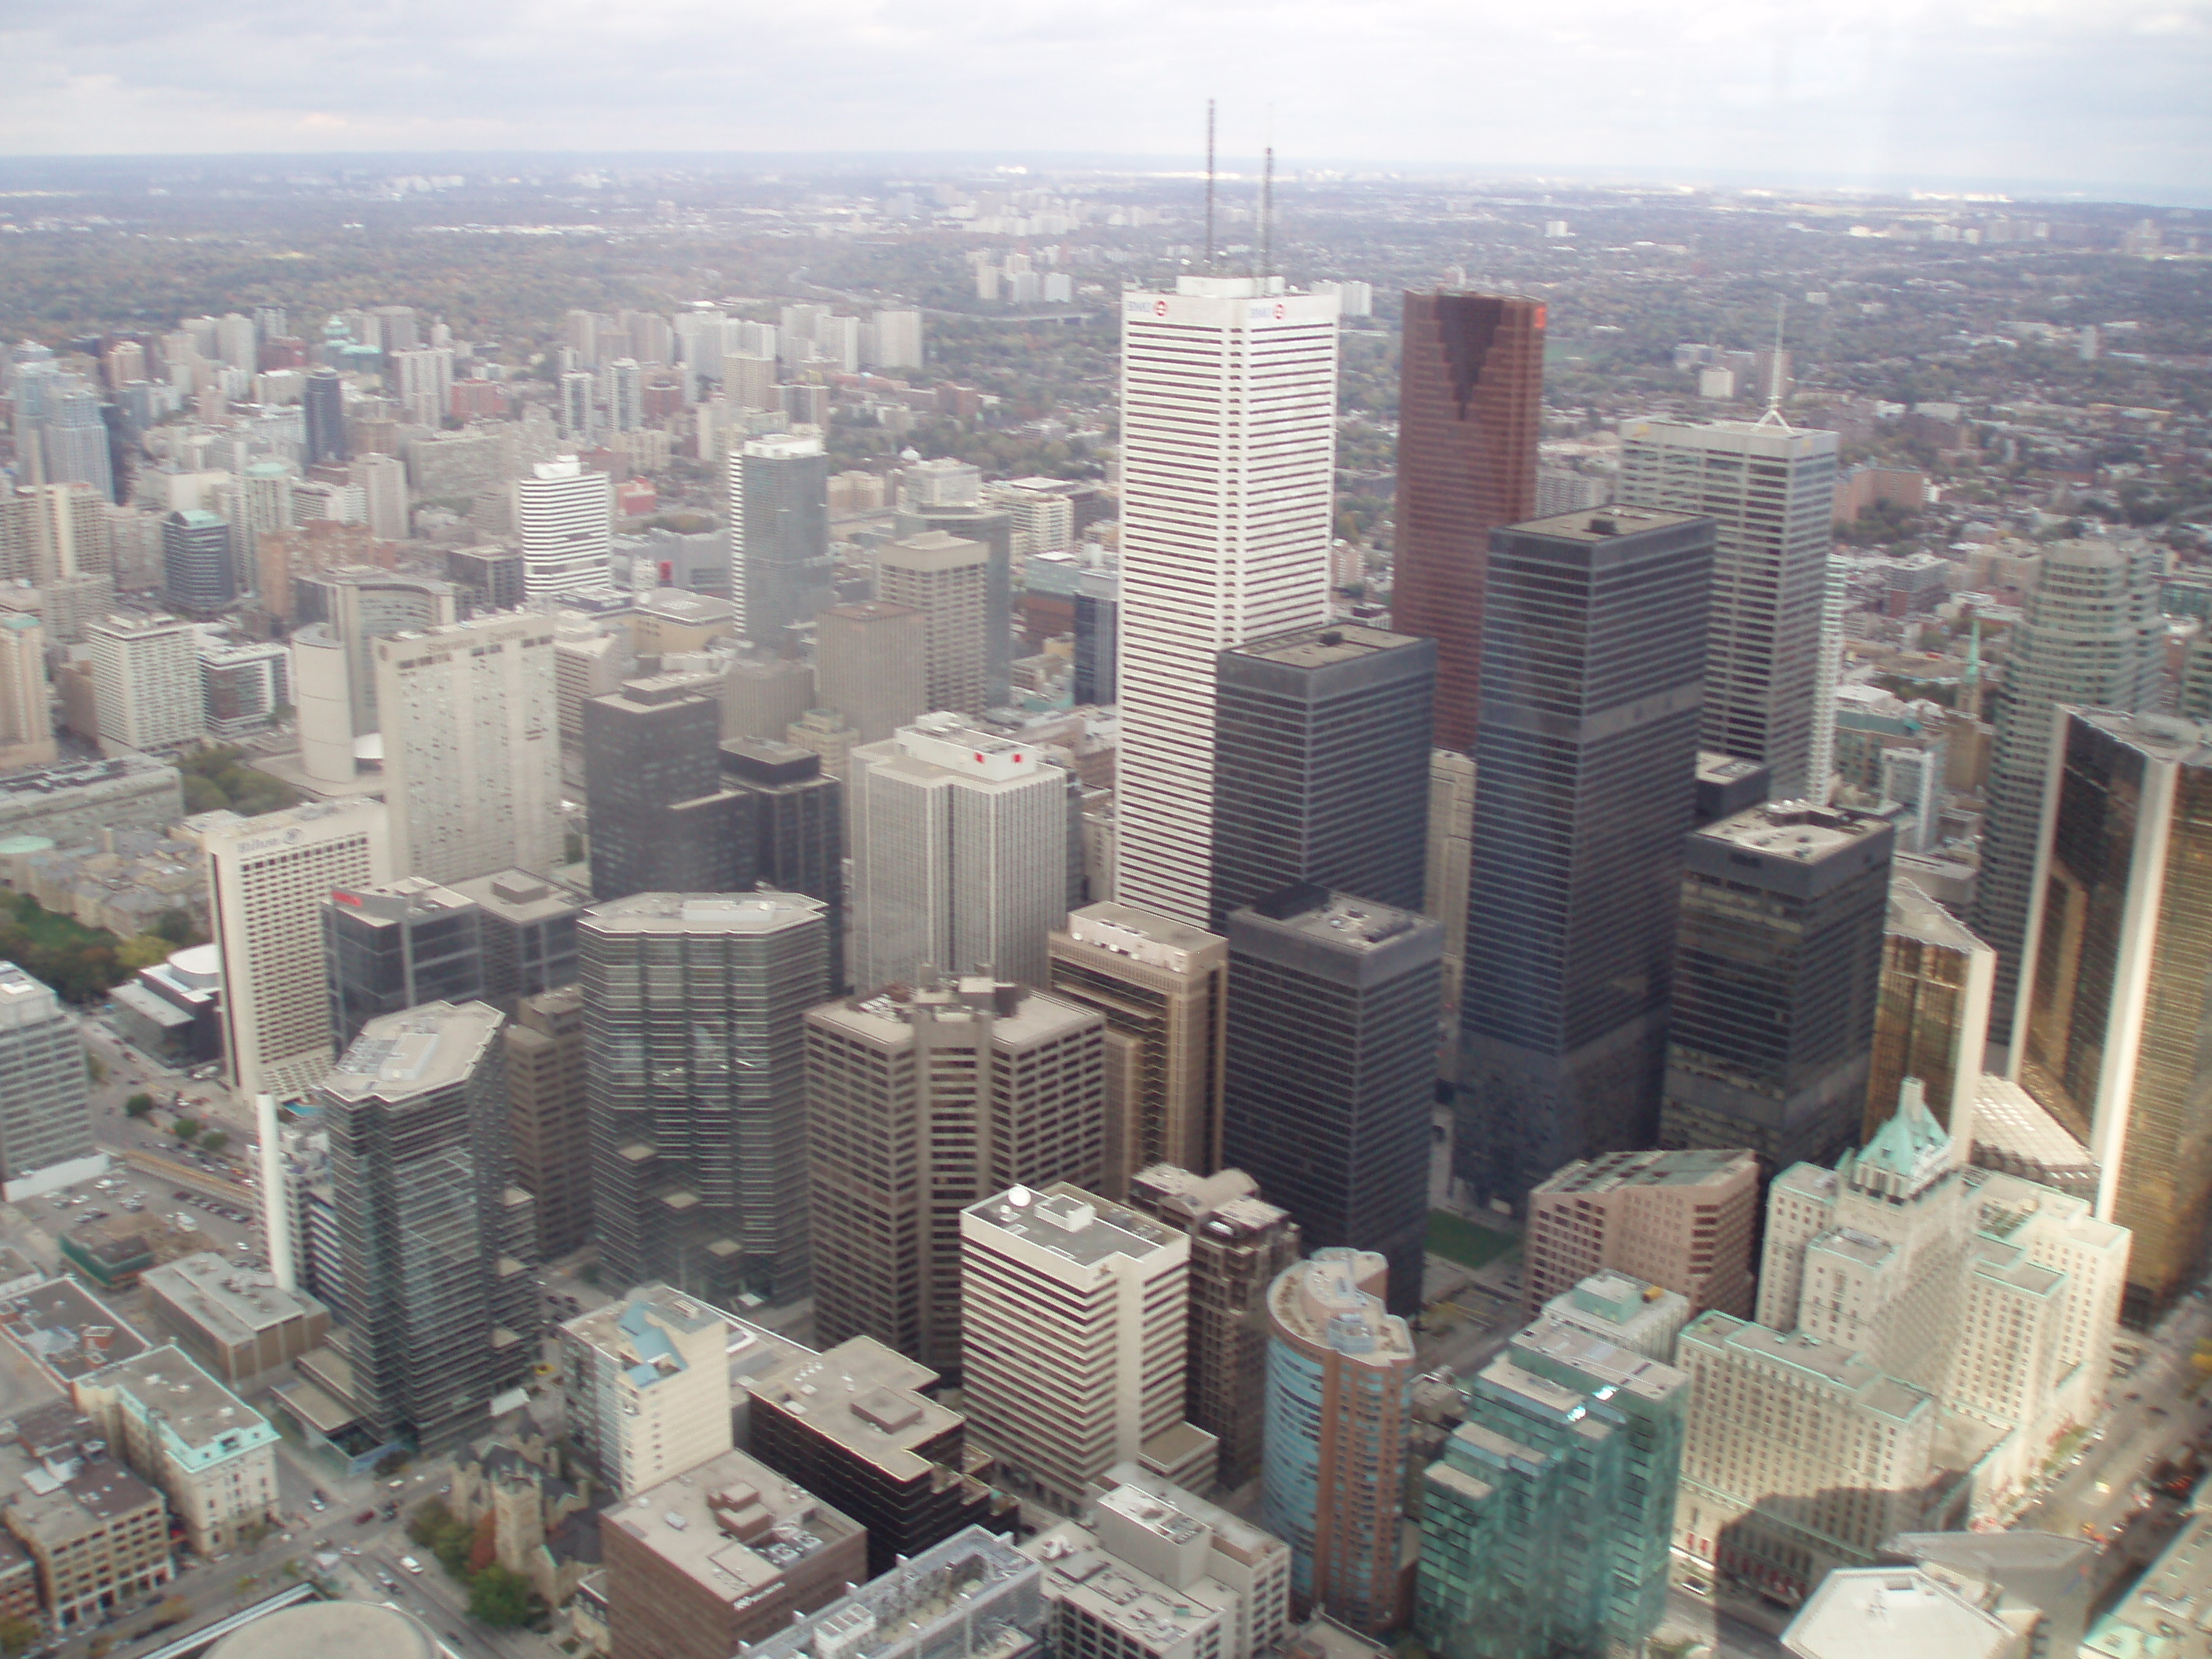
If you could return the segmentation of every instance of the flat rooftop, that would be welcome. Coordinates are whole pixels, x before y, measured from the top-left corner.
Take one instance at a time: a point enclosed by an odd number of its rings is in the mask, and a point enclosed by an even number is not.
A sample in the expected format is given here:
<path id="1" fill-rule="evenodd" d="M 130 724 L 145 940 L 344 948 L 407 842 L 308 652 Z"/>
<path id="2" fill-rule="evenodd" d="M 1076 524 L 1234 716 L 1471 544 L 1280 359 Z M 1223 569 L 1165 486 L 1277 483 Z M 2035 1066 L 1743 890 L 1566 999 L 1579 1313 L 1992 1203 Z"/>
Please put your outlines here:
<path id="1" fill-rule="evenodd" d="M 1755 1170 L 1755 1156 L 1747 1150 L 1704 1150 L 1620 1152 L 1565 1167 L 1533 1189 L 1536 1194 L 1607 1192 L 1630 1187 L 1667 1187 L 1718 1184 L 1740 1177 L 1746 1169 Z"/>
<path id="2" fill-rule="evenodd" d="M 1909 878 L 1894 875 L 1889 890 L 1887 933 L 1964 953 L 1985 952 L 1994 954 L 1990 948 Z"/>
<path id="3" fill-rule="evenodd" d="M 90 1372 L 144 1352 L 149 1346 L 118 1316 L 71 1279 L 50 1279 L 0 1305 L 0 1328 L 24 1352 L 64 1385 Z"/>
<path id="4" fill-rule="evenodd" d="M 932 1462 L 914 1449 L 962 1424 L 962 1417 L 920 1392 L 936 1382 L 936 1373 L 866 1335 L 853 1338 L 817 1355 L 793 1355 L 744 1382 L 756 1400 L 790 1413 L 811 1430 L 902 1481 L 924 1478 Z"/>
<path id="5" fill-rule="evenodd" d="M 451 889 L 512 924 L 524 925 L 581 910 L 584 902 L 571 892 L 544 878 L 517 869 L 453 883 Z"/>
<path id="6" fill-rule="evenodd" d="M 1339 1248 L 1321 1249 L 1281 1274 L 1267 1291 L 1270 1312 L 1285 1330 L 1366 1364 L 1380 1365 L 1410 1360 L 1414 1346 L 1405 1319 L 1388 1314 L 1382 1298 L 1362 1288 L 1362 1280 L 1378 1281 L 1388 1273 L 1385 1260 L 1378 1255 Z"/>
<path id="7" fill-rule="evenodd" d="M 1890 830 L 1889 821 L 1873 814 L 1813 806 L 1804 802 L 1769 802 L 1756 805 L 1694 831 L 1696 836 L 1765 858 L 1814 864 Z"/>
<path id="8" fill-rule="evenodd" d="M 602 1523 L 618 1527 L 726 1604 L 763 1591 L 802 1562 L 861 1530 L 857 1523 L 741 1451 L 732 1450 L 602 1512 Z"/>
<path id="9" fill-rule="evenodd" d="M 600 931 L 654 933 L 717 933 L 758 934 L 774 933 L 827 915 L 824 902 L 802 895 L 763 891 L 740 894 L 641 894 L 592 905 L 583 912 L 583 926 Z"/>
<path id="10" fill-rule="evenodd" d="M 2167 714 L 2135 713 L 2088 708 L 2074 711 L 2083 722 L 2160 762 L 2191 768 L 2212 768 L 2212 724 Z"/>
<path id="11" fill-rule="evenodd" d="M 1224 944 L 1221 935 L 1136 905 L 1109 900 L 1087 905 L 1069 913 L 1066 930 L 1074 940 L 1126 954 L 1140 955 L 1143 945 L 1157 947 L 1159 953 L 1194 953 Z M 1160 965 L 1180 965 L 1170 959 Z"/>
<path id="12" fill-rule="evenodd" d="M 1403 937 L 1437 925 L 1425 916 L 1359 896 L 1309 886 L 1291 889 L 1247 906 L 1250 914 L 1286 932 L 1364 954 Z"/>
<path id="13" fill-rule="evenodd" d="M 1849 1391 L 1861 1407 L 1903 1423 L 1936 1407 L 1934 1397 L 1918 1388 L 1884 1375 L 1875 1364 L 1854 1351 L 1802 1332 L 1778 1333 L 1723 1313 L 1709 1311 L 1693 1322 L 1682 1334 L 1683 1358 L 1692 1343 L 1727 1356 L 1794 1370 L 1832 1388 Z"/>
<path id="14" fill-rule="evenodd" d="M 1662 1401 L 1687 1389 L 1689 1378 L 1679 1369 L 1611 1343 L 1586 1330 L 1549 1316 L 1540 1319 L 1513 1339 L 1514 1346 L 1556 1360 L 1617 1390 L 1653 1402 Z"/>
<path id="15" fill-rule="evenodd" d="M 158 1412 L 162 1425 L 191 1449 L 219 1448 L 228 1437 L 238 1437 L 237 1445 L 222 1448 L 225 1452 L 245 1449 L 250 1444 L 272 1442 L 276 1437 L 265 1418 L 173 1347 L 161 1347 L 108 1368 L 97 1377 L 98 1386 L 125 1389 L 151 1413 Z"/>
<path id="16" fill-rule="evenodd" d="M 958 981 L 953 989 L 917 992 L 902 998 L 882 993 L 811 1010 L 807 1018 L 844 1027 L 856 1036 L 884 1046 L 896 1046 L 911 1040 L 914 1025 L 921 1018 L 939 1023 L 980 1020 L 989 1017 L 994 1046 L 1021 1048 L 1101 1019 L 1095 1012 L 1026 988 L 1006 988 L 1010 994 L 1000 997 L 996 981 L 972 979 Z"/>
<path id="17" fill-rule="evenodd" d="M 370 1020 L 321 1083 L 322 1092 L 343 1101 L 376 1099 L 400 1101 L 460 1084 L 475 1072 L 487 1049 L 496 1041 L 505 1017 L 489 1004 L 434 1002 Z"/>
<path id="18" fill-rule="evenodd" d="M 1652 509 L 1607 506 L 1527 520 L 1505 527 L 1515 534 L 1594 544 L 1617 540 L 1625 536 L 1666 529 L 1694 521 L 1703 515 Z"/>
<path id="19" fill-rule="evenodd" d="M 1093 1267 L 1118 1255 L 1142 1261 L 1183 1237 L 1127 1207 L 1097 1197 L 1063 1182 L 1041 1194 L 1019 1185 L 969 1206 L 962 1213 L 1078 1265 Z"/>
<path id="20" fill-rule="evenodd" d="M 635 1351 L 635 1345 L 620 1323 L 633 1304 L 644 1303 L 653 1307 L 657 1316 L 680 1327 L 704 1318 L 717 1321 L 723 1326 L 733 1398 L 754 1377 L 769 1370 L 814 1357 L 814 1350 L 666 1285 L 657 1284 L 636 1287 L 622 1297 L 565 1322 L 559 1328 L 580 1342 L 614 1355 Z"/>
<path id="21" fill-rule="evenodd" d="M 227 1344 L 241 1344 L 292 1320 L 309 1317 L 323 1310 L 321 1304 L 304 1293 L 283 1290 L 270 1273 L 240 1267 L 213 1252 L 201 1252 L 145 1270 L 141 1281 L 181 1310 L 215 1339 Z"/>
<path id="22" fill-rule="evenodd" d="M 1833 1571 L 1820 1583 L 1783 1635 L 1783 1647 L 1800 1659 L 1858 1659 L 1877 1652 L 1885 1659 L 1994 1659 L 2014 1650 L 2018 1638 L 2011 1626 L 1919 1570 L 1910 1566 Z"/>
<path id="23" fill-rule="evenodd" d="M 1300 669 L 1319 669 L 1419 645 L 1420 638 L 1360 623 L 1342 623 L 1303 629 L 1261 639 L 1232 647 L 1229 654 L 1247 657 Z"/>

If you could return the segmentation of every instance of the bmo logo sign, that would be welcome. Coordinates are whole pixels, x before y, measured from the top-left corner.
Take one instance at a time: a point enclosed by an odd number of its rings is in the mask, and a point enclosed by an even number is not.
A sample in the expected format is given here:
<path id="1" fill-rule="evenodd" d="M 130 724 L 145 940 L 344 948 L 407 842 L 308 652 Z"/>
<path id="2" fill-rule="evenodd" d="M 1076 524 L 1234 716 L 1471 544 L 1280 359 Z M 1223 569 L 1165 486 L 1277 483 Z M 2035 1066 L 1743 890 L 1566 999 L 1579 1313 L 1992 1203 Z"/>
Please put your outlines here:
<path id="1" fill-rule="evenodd" d="M 1169 303 L 1166 298 L 1161 297 L 1154 301 L 1152 309 L 1155 317 L 1164 319 L 1170 311 Z"/>

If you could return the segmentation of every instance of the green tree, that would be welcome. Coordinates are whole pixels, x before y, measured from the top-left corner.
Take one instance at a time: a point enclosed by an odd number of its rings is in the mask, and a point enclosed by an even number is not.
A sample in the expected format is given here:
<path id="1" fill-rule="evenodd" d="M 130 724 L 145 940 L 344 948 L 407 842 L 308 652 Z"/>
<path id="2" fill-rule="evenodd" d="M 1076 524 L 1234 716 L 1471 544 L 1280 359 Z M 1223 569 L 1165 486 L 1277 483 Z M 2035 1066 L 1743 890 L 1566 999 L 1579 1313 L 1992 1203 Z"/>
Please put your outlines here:
<path id="1" fill-rule="evenodd" d="M 137 1092 L 129 1096 L 125 1103 L 125 1113 L 133 1119 L 143 1119 L 152 1112 L 155 1103 L 152 1096 L 143 1092 Z"/>
<path id="2" fill-rule="evenodd" d="M 188 1116 L 179 1116 L 174 1119 L 171 1126 L 171 1133 L 178 1140 L 189 1144 L 200 1134 L 201 1126 L 198 1121 Z"/>
<path id="3" fill-rule="evenodd" d="M 543 1615 L 544 1603 L 527 1579 L 495 1563 L 472 1575 L 469 1583 L 469 1613 L 481 1622 L 496 1628 L 509 1628 L 532 1623 Z"/>
<path id="4" fill-rule="evenodd" d="M 156 965 L 166 960 L 174 947 L 167 940 L 155 934 L 138 934 L 125 940 L 117 949 L 118 965 L 132 972 Z"/>
<path id="5" fill-rule="evenodd" d="M 203 1149 L 211 1153 L 220 1152 L 228 1146 L 229 1139 L 226 1132 L 218 1130 L 205 1133 L 200 1138 L 199 1144 Z"/>
<path id="6" fill-rule="evenodd" d="M 163 910 L 154 921 L 149 932 L 180 949 L 204 941 L 190 911 L 180 906 Z"/>
<path id="7" fill-rule="evenodd" d="M 12 1659 L 25 1653 L 41 1640 L 43 1633 L 38 1624 L 19 1617 L 9 1616 L 0 1619 L 0 1654 Z"/>

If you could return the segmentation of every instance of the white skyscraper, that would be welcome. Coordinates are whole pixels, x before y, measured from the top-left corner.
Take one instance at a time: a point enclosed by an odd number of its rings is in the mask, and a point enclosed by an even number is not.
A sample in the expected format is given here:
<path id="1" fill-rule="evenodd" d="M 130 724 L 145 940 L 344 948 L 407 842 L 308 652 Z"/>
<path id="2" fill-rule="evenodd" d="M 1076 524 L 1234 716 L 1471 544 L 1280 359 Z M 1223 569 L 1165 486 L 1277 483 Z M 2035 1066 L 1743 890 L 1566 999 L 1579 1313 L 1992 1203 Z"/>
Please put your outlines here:
<path id="1" fill-rule="evenodd" d="M 641 409 L 642 370 L 637 359 L 623 356 L 611 362 L 604 372 L 605 400 L 611 429 L 617 432 L 635 431 L 643 425 Z"/>
<path id="2" fill-rule="evenodd" d="M 873 318 L 870 362 L 872 367 L 886 368 L 920 368 L 924 362 L 923 327 L 921 312 L 915 309 L 877 311 Z"/>
<path id="3" fill-rule="evenodd" d="M 11 613 L 0 617 L 0 769 L 52 763 L 57 756 L 45 655 L 46 634 L 37 616 L 27 613 Z"/>
<path id="4" fill-rule="evenodd" d="M 536 614 L 491 617 L 374 641 L 377 704 L 382 726 L 393 871 L 448 884 L 517 866 L 544 876 L 561 860 L 562 832 L 553 625 L 550 617 Z"/>
<path id="5" fill-rule="evenodd" d="M 535 465 L 532 474 L 515 482 L 514 520 L 522 542 L 525 595 L 531 599 L 609 586 L 611 546 L 611 490 L 607 475 L 586 469 L 571 454 Z"/>
<path id="6" fill-rule="evenodd" d="M 366 521 L 373 536 L 381 539 L 403 540 L 409 537 L 409 499 L 405 467 L 396 457 L 374 453 L 353 459 L 348 467 L 350 482 L 362 489 L 366 507 Z"/>
<path id="7" fill-rule="evenodd" d="M 155 749 L 183 743 L 202 737 L 205 728 L 197 633 L 192 624 L 168 616 L 115 617 L 87 625 L 86 637 L 93 663 L 95 709 L 100 742 L 105 750 Z"/>
<path id="8" fill-rule="evenodd" d="M 1771 414 L 1759 421 L 1686 422 L 1650 419 L 1624 421 L 1616 500 L 1624 506 L 1703 514 L 1716 519 L 1717 536 L 1703 716 L 1702 747 L 1772 768 L 1770 799 L 1826 798 L 1832 749 L 1834 678 L 1839 647 L 1840 590 L 1830 559 L 1838 439 L 1832 432 L 1797 430 Z"/>
<path id="9" fill-rule="evenodd" d="M 1210 898 L 1216 653 L 1229 646 L 1325 621 L 1328 607 L 1338 357 L 1337 297 L 1287 294 L 1279 278 L 1184 277 L 1173 294 L 1130 293 L 1123 295 L 1122 430 L 1122 590 L 1119 669 L 1122 733 L 1119 760 L 1118 897 L 1203 927 Z"/>
<path id="10" fill-rule="evenodd" d="M 400 399 L 407 420 L 434 428 L 442 425 L 451 410 L 453 378 L 453 352 L 450 347 L 429 347 L 393 353 Z"/>

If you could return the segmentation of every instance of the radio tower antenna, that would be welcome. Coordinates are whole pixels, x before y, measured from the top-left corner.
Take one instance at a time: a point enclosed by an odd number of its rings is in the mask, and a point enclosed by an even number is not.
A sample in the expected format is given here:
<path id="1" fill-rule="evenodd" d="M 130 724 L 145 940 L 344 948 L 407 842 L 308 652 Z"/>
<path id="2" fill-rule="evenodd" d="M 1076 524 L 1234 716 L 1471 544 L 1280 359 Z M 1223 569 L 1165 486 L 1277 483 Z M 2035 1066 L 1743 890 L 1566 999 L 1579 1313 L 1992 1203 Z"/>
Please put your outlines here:
<path id="1" fill-rule="evenodd" d="M 1215 198 L 1216 179 L 1215 145 L 1215 99 L 1207 100 L 1205 195 L 1205 270 L 1210 275 L 1213 266 L 1215 250 Z"/>
<path id="2" fill-rule="evenodd" d="M 1272 275 L 1272 192 L 1273 169 L 1273 147 L 1269 143 L 1264 150 L 1263 177 L 1261 207 L 1260 247 L 1260 275 L 1263 281 Z"/>

